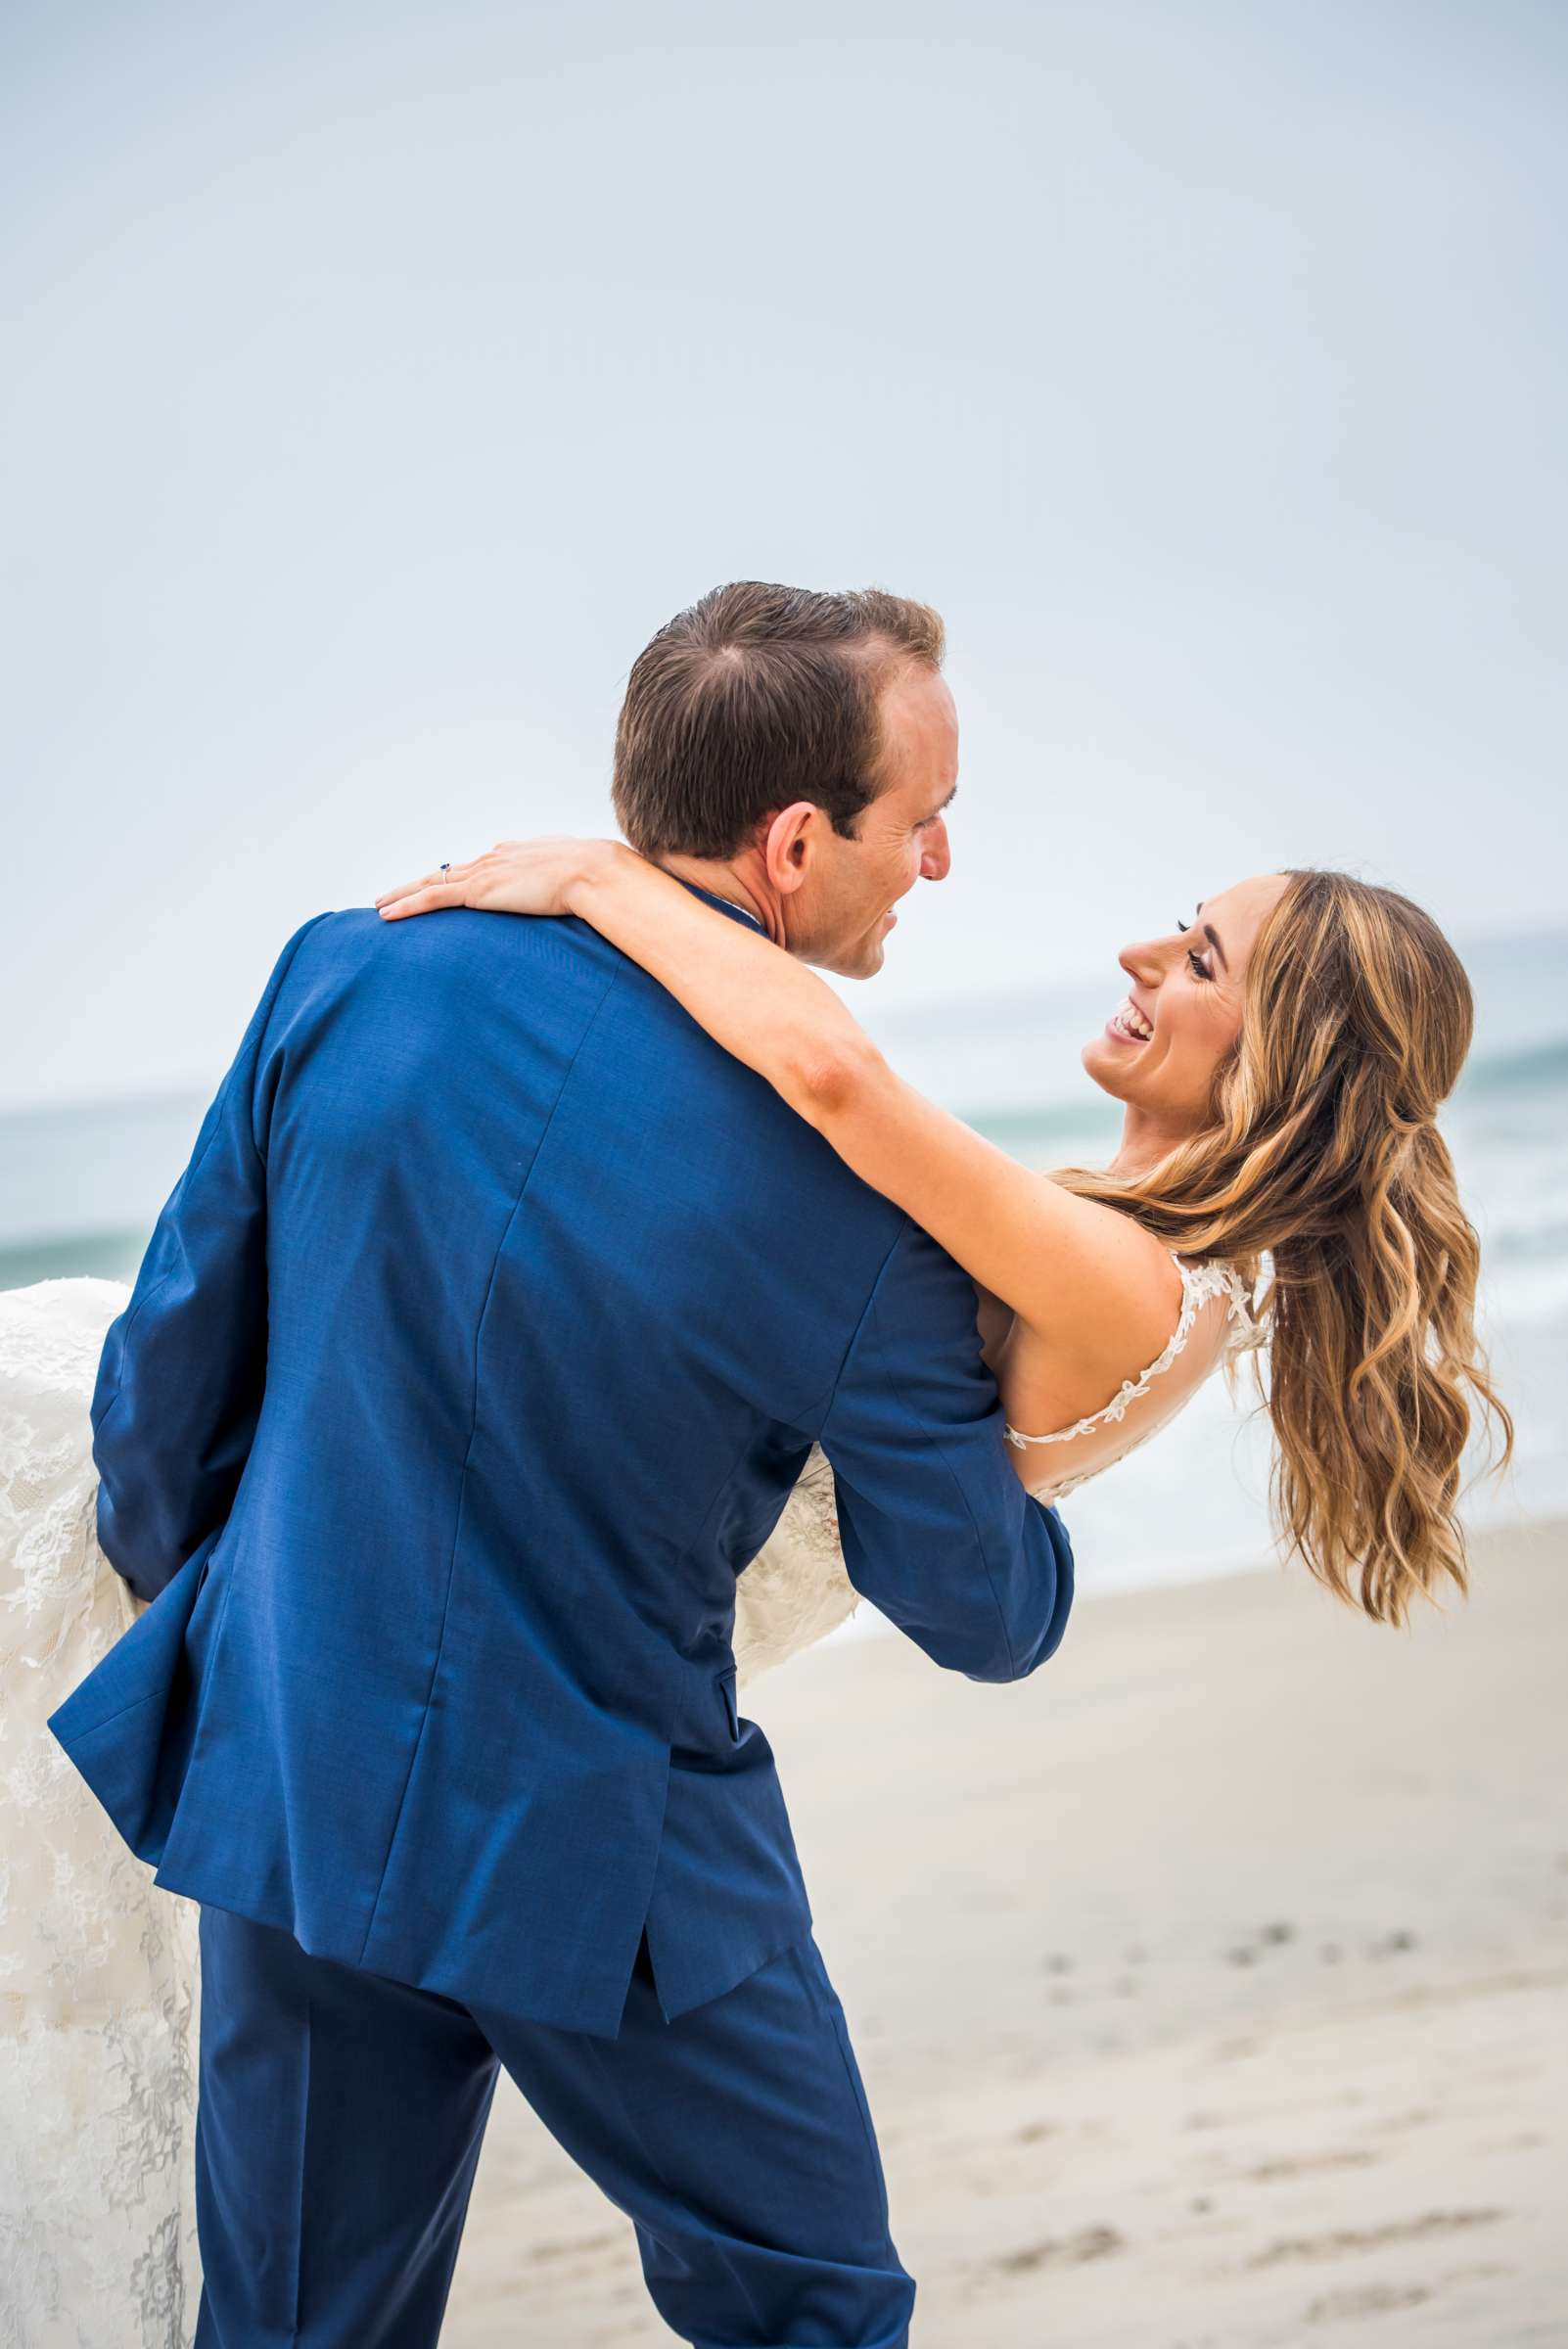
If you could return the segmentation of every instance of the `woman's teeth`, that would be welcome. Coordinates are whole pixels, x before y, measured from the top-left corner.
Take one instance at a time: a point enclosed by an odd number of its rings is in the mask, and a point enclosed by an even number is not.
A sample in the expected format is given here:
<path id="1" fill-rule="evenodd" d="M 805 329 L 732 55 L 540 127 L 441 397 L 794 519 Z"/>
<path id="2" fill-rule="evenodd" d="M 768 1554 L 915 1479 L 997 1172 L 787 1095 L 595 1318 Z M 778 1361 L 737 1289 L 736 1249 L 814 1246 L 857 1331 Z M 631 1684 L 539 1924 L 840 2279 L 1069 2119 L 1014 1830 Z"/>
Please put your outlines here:
<path id="1" fill-rule="evenodd" d="M 1128 998 L 1113 1016 L 1110 1025 L 1113 1030 L 1132 1040 L 1141 1042 L 1149 1040 L 1153 1033 L 1152 1026 Z"/>

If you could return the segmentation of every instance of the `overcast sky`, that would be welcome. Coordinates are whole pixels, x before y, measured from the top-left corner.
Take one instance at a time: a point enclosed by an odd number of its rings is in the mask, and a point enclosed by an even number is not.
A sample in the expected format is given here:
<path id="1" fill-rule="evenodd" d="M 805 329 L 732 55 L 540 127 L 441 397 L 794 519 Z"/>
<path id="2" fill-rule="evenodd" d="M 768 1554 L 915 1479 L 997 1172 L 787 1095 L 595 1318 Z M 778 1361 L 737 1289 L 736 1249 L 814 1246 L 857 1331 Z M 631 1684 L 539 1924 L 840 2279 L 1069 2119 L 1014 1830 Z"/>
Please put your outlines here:
<path id="1" fill-rule="evenodd" d="M 207 1084 L 226 1063 L 282 939 L 306 916 L 519 831 L 605 828 L 612 725 L 629 660 L 669 613 L 720 578 L 894 586 L 945 612 L 964 740 L 953 877 L 904 918 L 876 996 L 885 1011 L 1105 975 L 1115 1001 L 1114 948 L 1251 869 L 1332 860 L 1407 887 L 1461 935 L 1568 919 L 1564 820 L 1566 15 L 1549 0 L 1025 5 L 649 5 L 115 6 L 13 0 L 0 34 L 6 344 L 2 755 L 8 794 L 0 1102 Z"/>

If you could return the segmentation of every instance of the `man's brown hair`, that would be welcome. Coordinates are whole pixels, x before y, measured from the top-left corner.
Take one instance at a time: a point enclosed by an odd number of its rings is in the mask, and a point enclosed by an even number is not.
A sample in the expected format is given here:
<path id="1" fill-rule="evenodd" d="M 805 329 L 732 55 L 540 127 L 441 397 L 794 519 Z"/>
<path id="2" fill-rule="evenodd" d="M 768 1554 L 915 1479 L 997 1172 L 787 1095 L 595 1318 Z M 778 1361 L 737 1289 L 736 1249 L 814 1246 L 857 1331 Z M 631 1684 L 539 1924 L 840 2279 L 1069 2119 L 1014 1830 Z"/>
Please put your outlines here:
<path id="1" fill-rule="evenodd" d="M 613 791 L 615 812 L 629 843 L 645 855 L 731 856 L 750 841 L 765 816 L 803 800 L 821 806 L 838 833 L 853 838 L 857 818 L 881 787 L 879 696 L 890 675 L 905 663 L 940 668 L 945 649 L 944 622 L 930 607 L 875 589 L 825 594 L 752 580 L 717 587 L 663 626 L 632 667 L 618 725 Z"/>

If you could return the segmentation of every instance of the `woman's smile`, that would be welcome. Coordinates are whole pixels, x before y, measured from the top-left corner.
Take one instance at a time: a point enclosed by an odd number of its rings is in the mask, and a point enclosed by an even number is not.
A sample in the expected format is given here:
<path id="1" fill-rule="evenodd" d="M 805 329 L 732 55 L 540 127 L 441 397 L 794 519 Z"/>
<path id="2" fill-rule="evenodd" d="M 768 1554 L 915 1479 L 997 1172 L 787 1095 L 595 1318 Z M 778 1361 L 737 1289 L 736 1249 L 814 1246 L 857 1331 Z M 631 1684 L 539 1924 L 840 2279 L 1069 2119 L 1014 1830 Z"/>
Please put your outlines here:
<path id="1" fill-rule="evenodd" d="M 1139 1045 L 1146 1043 L 1153 1035 L 1153 1026 L 1129 995 L 1106 1025 L 1106 1032 L 1115 1041 Z"/>

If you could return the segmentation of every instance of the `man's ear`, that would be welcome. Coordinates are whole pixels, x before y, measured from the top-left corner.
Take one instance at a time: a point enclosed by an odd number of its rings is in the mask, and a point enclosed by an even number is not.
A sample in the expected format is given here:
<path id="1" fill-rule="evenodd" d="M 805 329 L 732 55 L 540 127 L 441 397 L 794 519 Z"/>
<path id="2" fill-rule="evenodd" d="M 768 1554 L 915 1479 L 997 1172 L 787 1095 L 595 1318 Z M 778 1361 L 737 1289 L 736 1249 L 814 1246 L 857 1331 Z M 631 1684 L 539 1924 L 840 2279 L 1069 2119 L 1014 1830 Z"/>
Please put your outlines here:
<path id="1" fill-rule="evenodd" d="M 826 821 L 823 810 L 812 802 L 796 802 L 771 817 L 760 843 L 769 882 L 781 897 L 795 894 L 806 880 L 822 824 Z"/>

